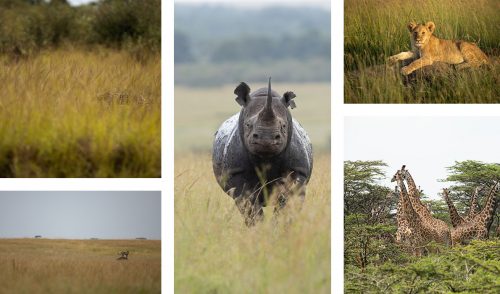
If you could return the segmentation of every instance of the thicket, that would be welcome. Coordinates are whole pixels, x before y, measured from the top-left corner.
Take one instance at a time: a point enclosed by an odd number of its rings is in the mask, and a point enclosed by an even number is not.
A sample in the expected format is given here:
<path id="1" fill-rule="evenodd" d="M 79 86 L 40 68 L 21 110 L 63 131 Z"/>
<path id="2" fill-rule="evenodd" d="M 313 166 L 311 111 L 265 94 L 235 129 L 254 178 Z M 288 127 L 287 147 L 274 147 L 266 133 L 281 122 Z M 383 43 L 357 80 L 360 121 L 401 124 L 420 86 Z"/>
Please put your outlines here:
<path id="1" fill-rule="evenodd" d="M 0 0 L 0 53 L 9 54 L 15 57 L 29 56 L 38 52 L 43 49 L 51 49 L 63 46 L 75 46 L 98 45 L 120 49 L 125 49 L 133 53 L 140 50 L 150 52 L 159 52 L 161 41 L 161 0 L 104 0 L 92 4 L 75 7 L 70 6 L 65 0 L 53 0 L 49 2 L 32 0 Z"/>
<path id="2" fill-rule="evenodd" d="M 477 293 L 497 293 L 500 289 L 500 241 L 497 229 L 500 214 L 496 212 L 494 224 L 490 228 L 490 240 L 482 241 L 476 240 L 469 245 L 449 248 L 434 243 L 427 246 L 428 252 L 433 252 L 422 258 L 414 257 L 396 243 L 394 236 L 397 228 L 395 217 L 398 195 L 393 189 L 380 185 L 380 180 L 385 179 L 384 169 L 387 165 L 381 161 L 345 161 L 344 166 L 345 178 L 344 182 L 345 244 L 344 249 L 345 271 L 345 292 L 350 293 L 445 293 L 454 292 Z M 500 165 L 468 160 L 456 163 L 448 168 L 450 175 L 442 181 L 454 182 L 450 189 L 452 198 L 461 214 L 466 213 L 474 187 L 478 185 L 489 185 L 494 181 L 500 179 Z M 422 195 L 423 202 L 431 208 L 433 216 L 450 223 L 448 209 L 443 200 L 431 200 Z M 484 194 L 478 201 L 483 204 Z"/>

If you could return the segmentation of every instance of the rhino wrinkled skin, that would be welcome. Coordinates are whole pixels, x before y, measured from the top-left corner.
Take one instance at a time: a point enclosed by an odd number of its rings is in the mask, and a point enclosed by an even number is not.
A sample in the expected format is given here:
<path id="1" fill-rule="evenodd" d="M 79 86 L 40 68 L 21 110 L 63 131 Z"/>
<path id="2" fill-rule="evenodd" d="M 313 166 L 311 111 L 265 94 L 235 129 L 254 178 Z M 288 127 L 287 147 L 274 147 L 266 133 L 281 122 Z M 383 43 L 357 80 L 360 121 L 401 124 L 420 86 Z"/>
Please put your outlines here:
<path id="1" fill-rule="evenodd" d="M 242 107 L 241 111 L 227 119 L 216 132 L 213 147 L 213 170 L 218 183 L 224 191 L 234 199 L 248 226 L 252 226 L 257 221 L 263 218 L 263 207 L 269 203 L 269 195 L 276 194 L 275 212 L 284 207 L 289 197 L 296 194 L 303 200 L 305 196 L 305 186 L 308 182 L 312 171 L 313 162 L 312 155 L 312 146 L 306 132 L 298 122 L 292 118 L 289 107 L 294 108 L 296 103 L 292 100 L 296 95 L 292 92 L 286 92 L 282 97 L 276 92 L 271 89 L 271 83 L 269 79 L 269 86 L 250 93 L 250 89 L 247 84 L 242 82 L 234 91 L 237 96 L 236 100 Z"/>

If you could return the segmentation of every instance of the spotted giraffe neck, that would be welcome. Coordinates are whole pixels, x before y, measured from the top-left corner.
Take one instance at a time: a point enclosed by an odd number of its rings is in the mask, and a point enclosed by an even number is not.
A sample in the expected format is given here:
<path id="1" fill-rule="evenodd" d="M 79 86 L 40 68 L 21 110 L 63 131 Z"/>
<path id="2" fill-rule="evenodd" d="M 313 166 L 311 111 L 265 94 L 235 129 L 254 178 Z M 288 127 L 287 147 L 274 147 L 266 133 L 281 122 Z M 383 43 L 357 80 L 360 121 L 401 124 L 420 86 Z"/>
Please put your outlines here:
<path id="1" fill-rule="evenodd" d="M 405 217 L 416 218 L 418 218 L 418 215 L 414 209 L 409 198 L 408 193 L 406 187 L 402 178 L 398 173 L 396 176 L 397 184 L 398 182 L 400 196 L 401 206 L 403 210 L 402 213 Z"/>
<path id="2" fill-rule="evenodd" d="M 420 194 L 412 177 L 408 170 L 403 170 L 404 175 L 404 179 L 407 181 L 409 190 L 409 197 L 412 205 L 415 210 L 424 217 L 431 217 L 430 211 L 421 203 L 420 198 Z"/>
<path id="3" fill-rule="evenodd" d="M 493 217 L 493 215 L 496 209 L 496 195 L 497 191 L 496 191 L 499 183 L 497 181 L 492 187 L 489 192 L 488 197 L 485 204 L 483 208 L 480 213 L 476 215 L 473 220 L 476 220 L 484 225 L 487 225 Z"/>
<path id="4" fill-rule="evenodd" d="M 449 210 L 450 217 L 451 221 L 453 227 L 456 227 L 464 223 L 465 221 L 458 213 L 454 205 L 450 199 L 449 196 L 448 191 L 447 189 L 443 189 L 443 195 L 446 202 L 448 206 Z"/>
<path id="5" fill-rule="evenodd" d="M 482 187 L 477 187 L 474 192 L 474 193 L 471 198 L 470 206 L 469 211 L 467 217 L 469 219 L 471 219 L 480 212 L 477 210 L 478 204 L 477 205 L 478 194 Z"/>

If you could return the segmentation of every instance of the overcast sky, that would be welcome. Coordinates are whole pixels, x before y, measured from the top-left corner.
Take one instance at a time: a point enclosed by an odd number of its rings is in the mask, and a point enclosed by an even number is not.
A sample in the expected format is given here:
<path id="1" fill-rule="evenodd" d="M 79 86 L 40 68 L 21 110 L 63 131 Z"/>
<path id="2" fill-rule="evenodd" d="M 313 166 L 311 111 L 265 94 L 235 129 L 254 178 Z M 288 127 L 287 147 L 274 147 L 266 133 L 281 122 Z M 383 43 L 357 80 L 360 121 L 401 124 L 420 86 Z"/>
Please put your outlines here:
<path id="1" fill-rule="evenodd" d="M 90 2 L 96 2 L 99 0 L 68 0 L 68 2 L 72 5 L 77 5 L 86 4 Z"/>
<path id="2" fill-rule="evenodd" d="M 395 173 L 404 163 L 412 175 L 417 185 L 420 185 L 426 195 L 434 199 L 438 199 L 438 194 L 444 187 L 448 187 L 450 183 L 438 182 L 439 179 L 444 179 L 448 174 L 446 168 L 453 165 L 455 161 L 476 160 L 491 163 L 500 163 L 500 117 L 391 117 L 387 118 L 373 117 L 346 117 L 344 134 L 345 138 L 344 147 L 345 160 L 382 160 L 390 166 L 386 169 L 388 178 L 382 183 L 390 188 L 395 185 L 389 181 Z"/>
<path id="3" fill-rule="evenodd" d="M 300 6 L 310 6 L 319 7 L 327 9 L 330 9 L 330 0 L 240 0 L 242 1 L 236 0 L 175 0 L 175 4 L 176 3 L 186 4 L 184 3 L 193 4 L 224 4 L 245 7 L 251 7 L 255 8 L 274 5 Z"/>
<path id="4" fill-rule="evenodd" d="M 236 0 L 175 0 L 175 3 L 188 4 L 221 4 L 238 6 L 243 7 L 248 7 L 257 8 L 267 6 L 276 5 L 299 6 L 310 6 L 319 7 L 327 9 L 330 9 L 330 0 L 240 0 L 242 1 Z M 97 0 L 68 0 L 72 5 L 76 5 L 85 4 L 91 2 L 97 2 Z"/>
<path id="5" fill-rule="evenodd" d="M 20 238 L 27 237 L 31 238 L 38 235 L 48 238 L 83 239 L 91 238 L 110 239 L 134 239 L 138 237 L 144 237 L 150 239 L 161 239 L 161 207 L 160 192 L 30 192 L 18 192 L 0 191 L 0 238 Z"/>

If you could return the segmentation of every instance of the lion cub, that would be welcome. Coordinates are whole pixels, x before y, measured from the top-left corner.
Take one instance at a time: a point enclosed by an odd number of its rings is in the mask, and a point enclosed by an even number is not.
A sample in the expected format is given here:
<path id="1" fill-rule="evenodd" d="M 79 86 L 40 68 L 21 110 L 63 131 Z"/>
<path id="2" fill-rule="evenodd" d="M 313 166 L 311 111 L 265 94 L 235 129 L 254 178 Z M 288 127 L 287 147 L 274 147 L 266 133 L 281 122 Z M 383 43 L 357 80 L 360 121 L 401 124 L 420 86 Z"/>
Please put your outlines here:
<path id="1" fill-rule="evenodd" d="M 412 51 L 402 52 L 389 58 L 389 62 L 393 63 L 399 61 L 410 59 L 415 59 L 410 64 L 401 68 L 402 75 L 408 75 L 414 71 L 425 66 L 431 65 L 435 62 L 442 62 L 450 64 L 456 64 L 458 69 L 466 68 L 471 66 L 476 67 L 489 63 L 486 55 L 474 44 L 469 42 L 440 39 L 432 35 L 435 29 L 435 25 L 431 20 L 425 24 L 417 24 L 414 22 L 408 23 L 408 28 L 411 34 L 411 41 Z"/>

